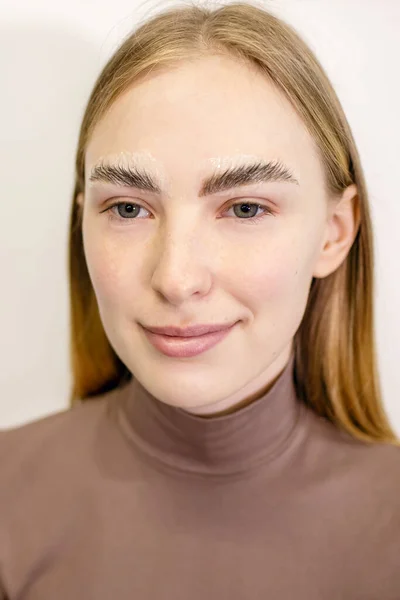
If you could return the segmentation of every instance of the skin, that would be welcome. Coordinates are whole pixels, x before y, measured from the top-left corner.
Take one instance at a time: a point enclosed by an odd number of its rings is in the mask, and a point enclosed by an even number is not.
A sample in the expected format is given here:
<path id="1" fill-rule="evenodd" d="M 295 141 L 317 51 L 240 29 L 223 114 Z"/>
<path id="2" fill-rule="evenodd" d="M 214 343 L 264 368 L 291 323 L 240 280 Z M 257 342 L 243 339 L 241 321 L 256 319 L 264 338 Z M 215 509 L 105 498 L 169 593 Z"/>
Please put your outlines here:
<path id="1" fill-rule="evenodd" d="M 230 58 L 211 56 L 159 73 L 137 84 L 120 97 L 97 125 L 86 149 L 85 162 L 86 179 L 85 192 L 77 198 L 83 206 L 83 234 L 85 254 L 104 329 L 115 351 L 141 384 L 161 401 L 205 417 L 231 413 L 267 392 L 282 372 L 289 359 L 294 336 L 303 318 L 312 278 L 328 276 L 346 259 L 360 223 L 356 185 L 349 186 L 340 198 L 327 197 L 323 169 L 313 140 L 290 103 L 260 74 Z M 195 357 L 182 359 L 165 356 L 150 344 L 138 323 L 159 326 L 228 322 L 239 321 L 226 338 L 211 349 Z M 300 185 L 286 182 L 271 182 L 252 185 L 199 198 L 200 180 L 217 168 L 244 163 L 251 157 L 279 160 L 291 168 Z M 163 181 L 162 195 L 108 184 L 89 184 L 90 169 L 100 160 L 127 164 L 135 160 Z M 235 214 L 230 206 L 238 201 L 259 203 L 273 211 L 255 223 Z M 136 218 L 128 218 L 127 211 L 105 210 L 115 202 L 137 202 L 142 208 Z"/>

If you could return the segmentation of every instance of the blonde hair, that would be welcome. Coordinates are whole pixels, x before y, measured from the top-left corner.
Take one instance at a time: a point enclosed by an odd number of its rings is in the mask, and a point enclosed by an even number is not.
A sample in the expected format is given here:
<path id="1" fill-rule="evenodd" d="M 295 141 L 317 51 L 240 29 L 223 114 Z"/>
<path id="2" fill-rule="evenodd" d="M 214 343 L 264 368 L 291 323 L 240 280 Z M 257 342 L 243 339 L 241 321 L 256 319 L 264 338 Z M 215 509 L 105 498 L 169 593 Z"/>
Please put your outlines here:
<path id="1" fill-rule="evenodd" d="M 141 78 L 184 61 L 208 55 L 224 54 L 253 66 L 283 92 L 300 115 L 317 144 L 326 175 L 327 191 L 338 195 L 353 182 L 357 185 L 360 208 L 360 225 L 351 248 L 345 260 L 332 274 L 322 279 L 313 279 L 304 316 L 294 338 L 296 390 L 300 399 L 318 413 L 355 438 L 367 442 L 400 443 L 389 423 L 381 398 L 374 337 L 373 272 L 373 241 L 367 189 L 356 145 L 340 103 L 325 72 L 313 53 L 292 27 L 258 6 L 239 2 L 211 9 L 194 5 L 177 6 L 163 11 L 138 27 L 122 44 L 105 66 L 94 85 L 82 121 L 76 157 L 76 176 L 70 224 L 69 253 L 71 325 L 72 403 L 115 388 L 132 376 L 111 346 L 103 328 L 85 259 L 82 236 L 82 210 L 77 201 L 78 194 L 84 191 L 84 162 L 86 147 L 95 126 L 121 94 Z"/>

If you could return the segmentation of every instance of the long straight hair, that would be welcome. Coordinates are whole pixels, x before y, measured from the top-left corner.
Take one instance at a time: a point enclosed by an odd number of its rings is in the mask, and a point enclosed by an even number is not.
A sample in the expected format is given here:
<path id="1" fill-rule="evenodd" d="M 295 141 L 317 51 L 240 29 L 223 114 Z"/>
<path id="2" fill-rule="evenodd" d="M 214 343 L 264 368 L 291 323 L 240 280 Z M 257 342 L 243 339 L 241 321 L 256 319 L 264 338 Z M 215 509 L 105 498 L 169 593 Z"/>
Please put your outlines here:
<path id="1" fill-rule="evenodd" d="M 69 256 L 71 334 L 70 342 L 72 377 L 71 404 L 118 387 L 133 376 L 113 350 L 103 328 L 96 299 L 86 264 L 82 235 L 82 209 L 76 199 L 85 187 L 85 150 L 95 126 L 121 94 L 144 77 L 202 56 L 226 55 L 255 68 L 285 94 L 302 119 L 317 145 L 326 176 L 326 188 L 332 195 L 339 194 L 352 183 L 357 184 L 360 207 L 360 225 L 348 256 L 333 273 L 324 278 L 313 278 L 304 315 L 294 339 L 295 364 L 294 377 L 298 397 L 318 414 L 359 440 L 400 445 L 400 441 L 391 427 L 381 397 L 374 333 L 374 259 L 372 230 L 367 188 L 355 141 L 337 96 L 323 68 L 311 50 L 291 26 L 256 4 L 238 2 L 212 9 L 190 4 L 167 9 L 143 23 L 126 38 L 104 67 L 95 83 L 82 120 L 76 156 L 76 175 L 70 221 Z"/>

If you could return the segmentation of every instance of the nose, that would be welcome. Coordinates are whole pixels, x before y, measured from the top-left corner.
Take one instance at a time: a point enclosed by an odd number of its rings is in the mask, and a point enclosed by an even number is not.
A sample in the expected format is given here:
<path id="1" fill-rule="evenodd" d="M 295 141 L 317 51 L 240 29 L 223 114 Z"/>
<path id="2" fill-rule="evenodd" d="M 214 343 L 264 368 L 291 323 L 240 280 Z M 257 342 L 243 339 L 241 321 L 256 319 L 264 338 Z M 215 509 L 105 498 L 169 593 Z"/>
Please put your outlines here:
<path id="1" fill-rule="evenodd" d="M 200 297 L 208 293 L 212 284 L 212 276 L 209 261 L 209 254 L 205 240 L 201 240 L 200 236 L 193 231 L 182 231 L 175 228 L 175 232 L 168 232 L 158 238 L 154 269 L 152 275 L 151 283 L 154 290 L 161 294 L 168 302 L 174 305 L 180 305 L 186 302 L 194 295 Z"/>

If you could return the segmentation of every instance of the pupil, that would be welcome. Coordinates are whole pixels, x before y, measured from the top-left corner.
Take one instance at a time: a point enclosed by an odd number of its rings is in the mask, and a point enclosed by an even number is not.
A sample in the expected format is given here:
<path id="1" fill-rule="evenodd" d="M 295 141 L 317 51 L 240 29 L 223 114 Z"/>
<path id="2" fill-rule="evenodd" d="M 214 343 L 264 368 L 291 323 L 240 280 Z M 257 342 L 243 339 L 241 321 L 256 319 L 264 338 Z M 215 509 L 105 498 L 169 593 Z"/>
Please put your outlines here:
<path id="1" fill-rule="evenodd" d="M 241 212 L 242 214 L 237 214 L 237 216 L 243 216 L 243 213 L 247 216 L 253 216 L 256 214 L 258 206 L 254 205 L 250 204 L 252 203 L 244 203 L 240 205 L 236 205 L 235 209 L 237 209 L 239 213 Z M 252 212 L 253 210 L 253 214 L 251 214 Z"/>
<path id="2" fill-rule="evenodd" d="M 131 215 L 136 213 L 138 208 L 137 206 L 131 203 L 125 203 L 121 205 L 119 205 L 118 210 L 121 216 L 124 216 L 122 211 L 125 211 L 125 213 L 129 213 Z"/>

